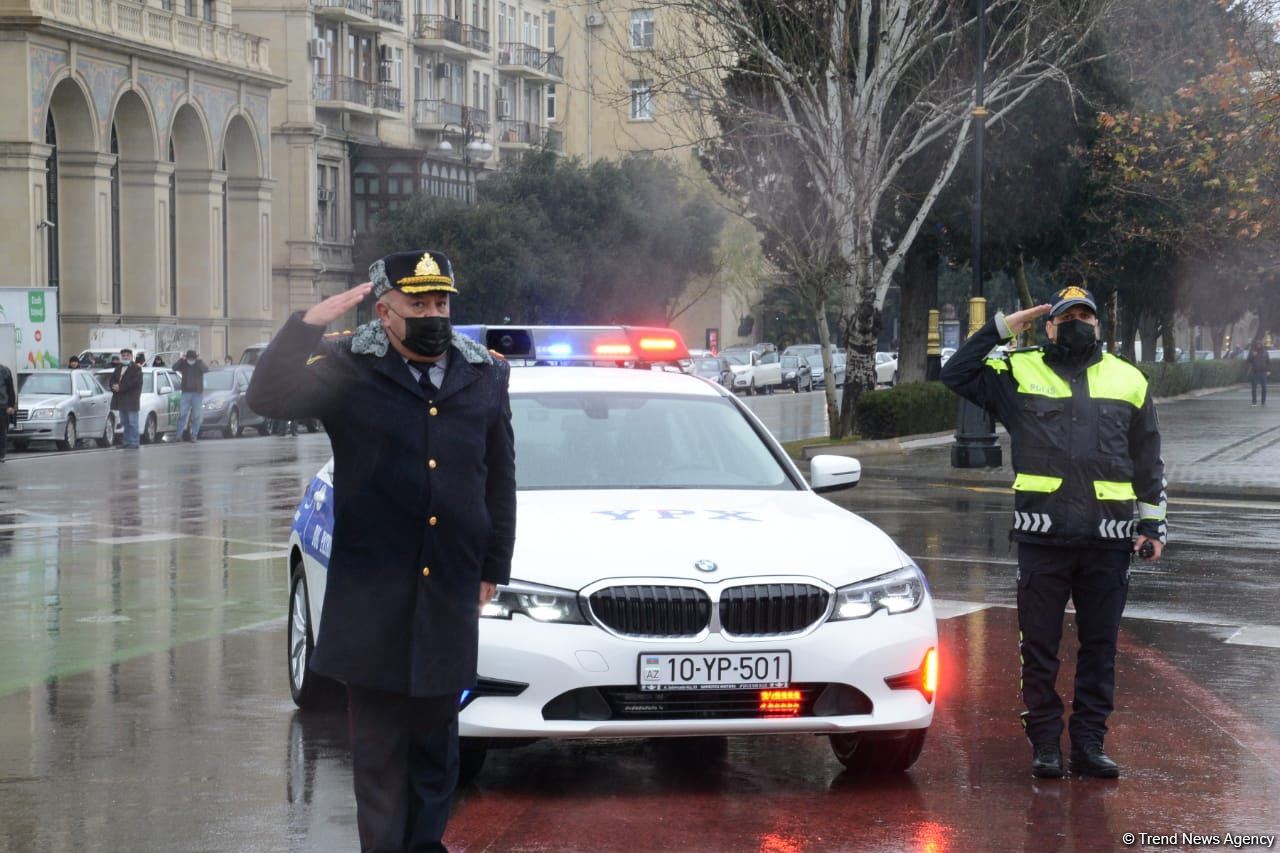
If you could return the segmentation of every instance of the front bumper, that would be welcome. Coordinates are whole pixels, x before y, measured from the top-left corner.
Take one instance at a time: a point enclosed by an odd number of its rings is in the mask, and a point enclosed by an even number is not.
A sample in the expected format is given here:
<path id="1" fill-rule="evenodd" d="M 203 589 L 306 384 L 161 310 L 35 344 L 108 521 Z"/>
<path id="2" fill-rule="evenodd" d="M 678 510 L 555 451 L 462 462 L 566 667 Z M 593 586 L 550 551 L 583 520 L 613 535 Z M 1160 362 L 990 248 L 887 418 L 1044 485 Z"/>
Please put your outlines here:
<path id="1" fill-rule="evenodd" d="M 469 738 L 575 738 L 839 732 L 914 729 L 930 726 L 934 706 L 916 689 L 890 689 L 884 678 L 917 670 L 928 649 L 937 645 L 936 625 L 929 600 L 918 611 L 891 616 L 881 612 L 867 619 L 827 623 L 801 638 L 730 640 L 715 632 L 700 641 L 678 642 L 617 637 L 593 625 L 545 624 L 517 614 L 510 620 L 482 618 L 478 669 L 481 679 L 528 685 L 516 696 L 479 695 L 465 706 L 460 716 L 460 734 Z M 868 713 L 826 716 L 706 718 L 544 719 L 544 707 L 564 694 L 587 687 L 637 689 L 639 654 L 647 652 L 741 652 L 790 651 L 792 685 L 829 684 L 850 686 L 865 695 L 871 706 Z"/>
<path id="2" fill-rule="evenodd" d="M 228 425 L 231 407 L 227 406 L 216 410 L 202 409 L 202 414 L 200 424 L 201 430 L 222 428 Z"/>
<path id="3" fill-rule="evenodd" d="M 44 419 L 34 420 L 21 420 L 11 425 L 8 430 L 8 437 L 10 441 L 62 440 L 66 425 L 66 418 L 59 420 Z"/>
<path id="4" fill-rule="evenodd" d="M 752 382 L 752 377 L 748 374 L 734 374 L 732 386 L 734 389 L 741 388 L 746 388 L 750 386 Z"/>

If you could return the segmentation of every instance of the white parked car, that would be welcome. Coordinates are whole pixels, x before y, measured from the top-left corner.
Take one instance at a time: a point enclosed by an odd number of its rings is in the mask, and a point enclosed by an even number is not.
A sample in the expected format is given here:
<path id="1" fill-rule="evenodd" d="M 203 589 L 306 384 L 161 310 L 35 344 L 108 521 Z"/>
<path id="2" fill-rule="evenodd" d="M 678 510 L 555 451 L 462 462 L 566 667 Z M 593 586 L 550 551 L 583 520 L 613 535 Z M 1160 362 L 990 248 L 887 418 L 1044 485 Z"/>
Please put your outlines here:
<path id="1" fill-rule="evenodd" d="M 175 430 L 179 419 L 181 395 L 181 377 L 169 368 L 143 367 L 143 384 L 140 396 L 139 427 L 141 443 L 158 443 L 166 433 Z M 94 374 L 104 388 L 109 388 L 113 371 L 109 369 L 94 369 Z M 116 437 L 123 436 L 123 426 L 117 422 L 115 428 Z"/>
<path id="2" fill-rule="evenodd" d="M 744 392 L 748 395 L 770 393 L 781 388 L 783 383 L 783 375 L 780 357 L 776 352 L 757 352 L 753 350 L 735 349 L 720 352 L 721 357 L 727 360 L 733 373 L 733 390 Z"/>
<path id="3" fill-rule="evenodd" d="M 16 379 L 17 401 L 13 422 L 7 436 L 16 449 L 25 449 L 31 441 L 53 441 L 60 450 L 75 450 L 85 439 L 94 439 L 101 448 L 110 445 L 115 432 L 115 415 L 110 409 L 111 395 L 88 370 L 72 369 L 43 369 L 18 372 Z"/>
<path id="4" fill-rule="evenodd" d="M 913 562 L 880 528 L 816 494 L 856 485 L 861 469 L 856 459 L 822 455 L 811 460 L 809 484 L 751 411 L 729 391 L 692 376 L 671 372 L 583 367 L 515 367 L 509 380 L 517 463 L 519 514 L 511 581 L 481 613 L 478 687 L 460 697 L 464 780 L 478 772 L 487 749 L 536 739 L 809 733 L 828 735 L 838 759 L 857 772 L 896 772 L 910 767 L 920 753 L 935 708 L 937 632 L 928 583 Z M 294 701 L 305 708 L 329 687 L 307 667 L 320 622 L 333 529 L 332 462 L 307 485 L 290 534 L 289 670 Z"/>
<path id="5" fill-rule="evenodd" d="M 876 384 L 892 386 L 897 383 L 898 361 L 896 354 L 887 352 L 875 352 L 875 364 Z"/>

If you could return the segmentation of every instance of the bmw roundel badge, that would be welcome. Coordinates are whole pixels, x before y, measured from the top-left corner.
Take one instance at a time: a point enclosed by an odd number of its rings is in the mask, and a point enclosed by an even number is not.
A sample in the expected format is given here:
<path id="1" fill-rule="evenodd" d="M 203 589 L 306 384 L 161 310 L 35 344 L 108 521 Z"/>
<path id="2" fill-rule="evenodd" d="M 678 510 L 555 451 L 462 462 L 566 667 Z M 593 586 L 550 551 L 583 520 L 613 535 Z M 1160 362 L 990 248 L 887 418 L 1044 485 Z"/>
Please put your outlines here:
<path id="1" fill-rule="evenodd" d="M 703 559 L 705 560 L 699 560 L 694 563 L 694 567 L 701 572 L 708 573 L 715 572 L 718 567 L 716 563 L 712 561 Z"/>

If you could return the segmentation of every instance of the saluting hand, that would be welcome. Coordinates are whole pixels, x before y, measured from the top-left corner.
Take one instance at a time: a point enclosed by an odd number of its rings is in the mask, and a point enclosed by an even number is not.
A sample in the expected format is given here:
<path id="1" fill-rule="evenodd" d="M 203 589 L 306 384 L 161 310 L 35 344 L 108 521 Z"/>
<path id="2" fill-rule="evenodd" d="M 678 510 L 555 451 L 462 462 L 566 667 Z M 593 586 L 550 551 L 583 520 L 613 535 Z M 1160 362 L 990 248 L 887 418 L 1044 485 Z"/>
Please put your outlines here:
<path id="1" fill-rule="evenodd" d="M 325 327 L 357 306 L 372 290 L 372 282 L 366 282 L 342 293 L 327 298 L 311 308 L 304 314 L 303 321 L 308 324 L 316 326 Z"/>
<path id="2" fill-rule="evenodd" d="M 1033 326 L 1035 320 L 1051 311 L 1050 304 L 1041 304 L 1028 309 L 1020 310 L 1004 316 L 1005 322 L 1014 335 L 1020 334 Z"/>

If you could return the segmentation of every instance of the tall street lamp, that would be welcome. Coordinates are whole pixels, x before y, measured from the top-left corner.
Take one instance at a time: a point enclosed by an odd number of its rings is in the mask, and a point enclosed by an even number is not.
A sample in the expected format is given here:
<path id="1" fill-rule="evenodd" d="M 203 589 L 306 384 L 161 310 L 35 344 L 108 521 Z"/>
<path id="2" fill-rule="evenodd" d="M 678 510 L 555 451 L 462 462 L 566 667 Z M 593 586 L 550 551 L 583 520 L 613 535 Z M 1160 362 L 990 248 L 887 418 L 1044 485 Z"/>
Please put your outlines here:
<path id="1" fill-rule="evenodd" d="M 986 301 L 983 295 L 983 261 L 982 256 L 983 220 L 984 150 L 986 120 L 989 114 L 985 106 L 984 73 L 986 49 L 985 0 L 979 0 L 977 12 L 977 53 L 974 107 L 971 114 L 975 125 L 975 179 L 971 258 L 973 296 L 969 302 L 969 335 L 976 333 L 986 322 Z M 951 453 L 951 463 L 954 468 L 999 467 L 1002 463 L 1001 449 L 995 434 L 993 416 L 984 409 L 966 400 L 961 400 L 956 434 Z"/>
<path id="2" fill-rule="evenodd" d="M 450 155 L 456 148 L 447 138 L 450 128 L 456 128 L 456 132 L 462 134 L 462 159 L 468 185 L 468 195 L 473 196 L 474 180 L 472 169 L 473 160 L 483 163 L 491 157 L 495 147 L 485 139 L 485 127 L 483 123 L 473 122 L 465 113 L 462 123 L 448 122 L 444 124 L 437 150 Z M 467 201 L 475 201 L 471 196 Z"/>

